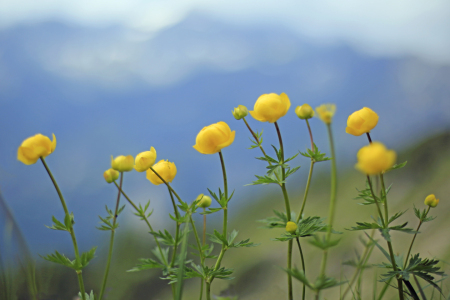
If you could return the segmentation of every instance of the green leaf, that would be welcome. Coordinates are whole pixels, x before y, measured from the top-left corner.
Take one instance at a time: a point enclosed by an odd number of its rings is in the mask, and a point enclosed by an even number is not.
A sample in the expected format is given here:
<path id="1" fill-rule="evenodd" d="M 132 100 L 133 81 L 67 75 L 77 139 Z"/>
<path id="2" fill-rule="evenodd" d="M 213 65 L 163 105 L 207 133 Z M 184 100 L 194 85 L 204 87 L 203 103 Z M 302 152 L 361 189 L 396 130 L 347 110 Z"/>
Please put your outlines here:
<path id="1" fill-rule="evenodd" d="M 407 161 L 404 162 L 399 164 L 395 164 L 394 166 L 387 170 L 388 171 L 389 171 L 402 168 L 407 164 Z"/>
<path id="2" fill-rule="evenodd" d="M 409 222 L 406 222 L 401 225 L 393 226 L 392 226 L 387 229 L 391 230 L 400 231 L 405 233 L 412 234 L 419 233 L 411 228 L 405 228 L 408 223 Z"/>
<path id="3" fill-rule="evenodd" d="M 234 230 L 233 230 L 229 236 L 227 242 L 228 245 L 231 245 L 237 236 L 238 235 L 238 231 Z"/>
<path id="4" fill-rule="evenodd" d="M 73 269 L 77 269 L 75 267 L 75 261 L 72 261 L 63 254 L 62 254 L 57 251 L 56 250 L 54 254 L 50 254 L 46 256 L 40 256 L 44 259 L 48 261 L 56 263 Z"/>
<path id="5" fill-rule="evenodd" d="M 293 234 L 284 232 L 281 237 L 276 238 L 273 240 L 280 241 L 287 241 L 291 240 L 295 238 L 311 236 L 318 232 L 325 232 L 327 229 L 327 224 L 323 223 L 324 219 L 317 216 L 312 217 L 308 217 L 300 220 L 297 226 L 297 231 Z M 282 224 L 285 228 L 286 223 Z"/>
<path id="6" fill-rule="evenodd" d="M 140 262 L 133 268 L 127 271 L 128 272 L 134 272 L 151 269 L 163 269 L 165 266 L 152 259 L 148 258 L 146 259 L 142 258 L 137 260 Z"/>
<path id="7" fill-rule="evenodd" d="M 290 269 L 291 270 L 285 269 L 285 273 L 286 272 L 296 279 L 303 283 L 312 290 L 316 292 L 320 291 L 321 290 L 330 288 L 344 284 L 346 281 L 342 282 L 338 282 L 333 278 L 324 276 L 320 276 L 316 279 L 314 283 L 310 282 L 302 271 L 297 269 L 295 266 L 294 268 Z"/>
<path id="8" fill-rule="evenodd" d="M 381 228 L 383 227 L 376 223 L 360 222 L 356 222 L 357 226 L 353 227 L 350 227 L 352 228 L 347 230 L 355 231 L 360 230 L 377 229 L 383 229 Z"/>
<path id="9" fill-rule="evenodd" d="M 90 294 L 85 293 L 85 296 L 86 300 L 96 300 L 95 296 L 93 291 L 91 290 Z M 82 299 L 82 295 L 80 291 L 79 293 L 78 296 L 81 300 Z"/>
<path id="10" fill-rule="evenodd" d="M 205 215 L 211 214 L 219 211 L 223 209 L 224 208 L 208 208 L 208 210 L 203 211 L 205 212 L 200 212 L 200 214 Z"/>
<path id="11" fill-rule="evenodd" d="M 389 219 L 388 224 L 392 223 L 394 221 L 404 214 L 407 210 L 406 210 L 402 212 L 399 212 L 395 214 Z"/>
<path id="12" fill-rule="evenodd" d="M 267 184 L 274 183 L 280 185 L 281 185 L 286 182 L 285 181 L 276 179 L 266 175 L 264 176 L 260 176 L 256 175 L 254 176 L 258 179 L 249 184 L 246 184 L 246 186 L 251 185 Z"/>
<path id="13" fill-rule="evenodd" d="M 253 138 L 249 138 L 250 140 L 253 144 L 254 145 L 252 145 L 247 149 L 252 149 L 260 147 L 263 141 L 262 137 L 263 131 L 262 129 L 260 133 L 259 134 L 256 130 L 255 134 L 257 138 L 259 141 L 259 142 L 256 140 L 251 139 Z"/>
<path id="14" fill-rule="evenodd" d="M 326 237 L 321 238 L 317 235 L 313 235 L 314 240 L 309 240 L 308 242 L 313 245 L 323 250 L 326 250 L 337 245 L 339 243 L 340 239 L 332 240 L 327 240 Z"/>
<path id="15" fill-rule="evenodd" d="M 423 211 L 422 211 L 414 206 L 414 211 L 417 218 L 422 222 L 428 222 L 433 220 L 437 217 L 430 216 L 429 218 L 428 215 L 428 209 L 423 209 Z"/>
<path id="16" fill-rule="evenodd" d="M 48 228 L 53 230 L 57 230 L 66 231 L 70 232 L 70 229 L 66 227 L 63 223 L 59 221 L 53 216 L 52 215 L 52 220 L 54 224 L 52 226 L 48 226 L 44 225 Z"/>
<path id="17" fill-rule="evenodd" d="M 314 151 L 308 148 L 306 152 L 299 152 L 302 156 L 310 158 L 313 162 L 317 162 L 331 160 L 331 158 L 327 157 L 325 157 L 326 154 L 320 152 L 315 144 L 314 145 Z"/>
<path id="18" fill-rule="evenodd" d="M 86 267 L 93 258 L 94 258 L 97 247 L 97 245 L 87 252 L 82 253 L 80 257 L 79 256 L 79 261 L 76 261 L 76 265 L 79 270 L 81 270 Z"/>
<path id="19" fill-rule="evenodd" d="M 65 216 L 64 223 L 66 228 L 70 230 L 75 222 L 74 221 L 74 217 L 73 213 L 69 213 L 71 214 L 66 214 Z"/>
<path id="20" fill-rule="evenodd" d="M 301 166 L 296 167 L 291 169 L 291 168 L 288 169 L 285 175 L 285 178 L 289 177 L 291 175 L 297 171 L 300 167 Z"/>
<path id="21" fill-rule="evenodd" d="M 390 256 L 385 249 L 380 246 L 378 242 L 371 237 L 366 233 L 365 234 L 369 239 L 383 254 L 390 263 L 391 261 L 391 260 Z"/>

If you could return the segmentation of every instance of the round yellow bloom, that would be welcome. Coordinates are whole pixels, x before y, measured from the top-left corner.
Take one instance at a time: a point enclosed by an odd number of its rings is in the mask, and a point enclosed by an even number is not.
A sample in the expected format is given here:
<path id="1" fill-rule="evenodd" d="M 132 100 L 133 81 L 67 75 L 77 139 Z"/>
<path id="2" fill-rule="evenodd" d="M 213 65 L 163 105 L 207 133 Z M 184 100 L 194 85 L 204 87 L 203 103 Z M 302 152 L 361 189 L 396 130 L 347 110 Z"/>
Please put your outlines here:
<path id="1" fill-rule="evenodd" d="M 288 221 L 286 225 L 286 231 L 292 234 L 294 234 L 296 232 L 297 228 L 298 227 L 296 223 L 291 221 Z"/>
<path id="2" fill-rule="evenodd" d="M 437 206 L 439 202 L 439 199 L 436 199 L 435 195 L 433 194 L 428 195 L 425 199 L 424 204 L 433 208 Z"/>
<path id="3" fill-rule="evenodd" d="M 151 147 L 150 151 L 141 152 L 141 153 L 136 156 L 134 169 L 139 172 L 143 172 L 147 170 L 155 163 L 157 155 L 155 150 L 154 147 Z"/>
<path id="4" fill-rule="evenodd" d="M 259 97 L 256 102 L 254 106 L 254 110 L 249 112 L 253 118 L 259 121 L 264 122 L 268 122 L 273 123 L 285 115 L 289 109 L 291 104 L 288 97 L 284 92 L 279 95 L 272 93 L 270 94 L 264 94 Z"/>
<path id="5" fill-rule="evenodd" d="M 353 113 L 349 116 L 347 122 L 346 133 L 348 133 L 357 136 L 370 132 L 377 124 L 379 118 L 377 114 L 369 108 L 365 107 L 364 108 Z"/>
<path id="6" fill-rule="evenodd" d="M 112 169 L 116 170 L 120 172 L 125 172 L 132 171 L 134 166 L 134 160 L 133 156 L 130 155 L 126 156 L 121 155 L 114 158 L 111 155 L 111 163 Z"/>
<path id="7" fill-rule="evenodd" d="M 30 165 L 36 163 L 38 159 L 42 157 L 44 158 L 50 154 L 55 150 L 56 146 L 56 138 L 54 134 L 52 134 L 52 142 L 48 137 L 41 134 L 37 134 L 31 137 L 30 137 L 23 141 L 21 145 L 18 149 L 18 153 L 17 156 L 18 160 L 27 165 Z"/>
<path id="8" fill-rule="evenodd" d="M 369 145 L 361 148 L 357 154 L 357 158 L 358 162 L 355 167 L 364 173 L 370 175 L 378 174 L 383 172 L 387 170 L 393 166 L 395 162 L 396 158 L 396 153 L 392 150 L 388 150 L 382 143 L 374 142 Z"/>
<path id="9" fill-rule="evenodd" d="M 111 183 L 118 179 L 120 173 L 117 171 L 113 169 L 109 169 L 105 171 L 103 175 L 107 183 Z"/>
<path id="10" fill-rule="evenodd" d="M 153 166 L 153 169 L 167 182 L 172 182 L 175 177 L 177 172 L 177 168 L 173 162 L 169 162 L 166 160 L 161 160 Z M 147 179 L 152 183 L 156 185 L 158 185 L 164 183 L 151 169 L 148 169 L 146 175 Z"/>
<path id="11" fill-rule="evenodd" d="M 309 119 L 313 117 L 314 115 L 314 111 L 310 105 L 308 104 L 303 104 L 302 106 L 298 106 L 295 110 L 295 112 L 300 119 Z"/>
<path id="12" fill-rule="evenodd" d="M 204 127 L 198 134 L 196 138 L 196 143 L 193 147 L 198 151 L 203 154 L 213 154 L 219 152 L 221 149 L 231 145 L 234 140 L 235 136 L 235 131 L 231 131 L 230 127 L 223 121 Z"/>
<path id="13" fill-rule="evenodd" d="M 206 208 L 210 206 L 212 202 L 212 201 L 211 197 L 207 196 L 203 194 L 200 194 L 196 199 L 196 201 L 200 201 L 195 205 L 199 206 L 197 207 Z"/>
<path id="14" fill-rule="evenodd" d="M 324 104 L 317 107 L 316 106 L 316 111 L 318 116 L 324 123 L 329 124 L 331 123 L 336 110 L 336 106 L 333 104 Z"/>
<path id="15" fill-rule="evenodd" d="M 241 105 L 238 105 L 238 107 L 234 108 L 234 112 L 233 110 L 232 113 L 236 120 L 239 120 L 247 116 L 248 114 L 248 110 L 245 106 Z"/>

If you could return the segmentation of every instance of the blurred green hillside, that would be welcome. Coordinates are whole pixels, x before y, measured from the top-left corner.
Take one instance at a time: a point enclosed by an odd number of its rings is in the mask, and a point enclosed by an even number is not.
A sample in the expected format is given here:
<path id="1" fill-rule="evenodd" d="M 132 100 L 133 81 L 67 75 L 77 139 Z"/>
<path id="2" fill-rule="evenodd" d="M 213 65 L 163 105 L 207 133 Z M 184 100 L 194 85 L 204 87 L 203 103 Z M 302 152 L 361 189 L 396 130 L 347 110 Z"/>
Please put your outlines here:
<path id="1" fill-rule="evenodd" d="M 412 207 L 424 208 L 423 199 L 433 192 L 442 202 L 429 213 L 437 217 L 435 221 L 423 224 L 411 254 L 420 253 L 425 257 L 434 258 L 450 262 L 450 218 L 447 217 L 450 207 L 450 132 L 445 132 L 413 145 L 398 155 L 398 162 L 409 161 L 405 168 L 387 173 L 386 185 L 394 184 L 388 196 L 390 213 L 409 209 L 397 223 L 409 221 L 408 227 L 416 229 L 418 222 Z M 238 229 L 240 239 L 249 238 L 260 246 L 253 248 L 229 249 L 221 265 L 235 269 L 235 279 L 231 281 L 216 280 L 213 285 L 213 294 L 235 296 L 239 299 L 257 300 L 286 298 L 286 276 L 283 270 L 286 259 L 286 245 L 270 240 L 284 233 L 282 229 L 264 229 L 255 221 L 271 216 L 273 209 L 283 211 L 283 202 L 281 192 L 268 186 L 261 186 L 258 195 L 251 196 L 259 199 L 249 199 L 248 205 L 234 210 L 231 204 L 229 230 Z M 161 275 L 157 269 L 133 273 L 124 272 L 134 267 L 138 258 L 151 257 L 150 250 L 155 244 L 142 222 L 124 218 L 118 231 L 107 291 L 107 300 L 124 299 L 171 299 L 171 290 L 167 283 L 159 279 Z M 363 248 L 359 240 L 364 233 L 346 231 L 358 221 L 371 221 L 371 216 L 375 216 L 375 207 L 359 205 L 357 200 L 353 200 L 357 195 L 357 189 L 364 189 L 366 178 L 350 166 L 343 167 L 338 158 L 339 175 L 338 182 L 338 197 L 335 230 L 343 232 L 339 245 L 331 250 L 327 274 L 347 281 L 355 270 L 351 267 L 341 265 L 344 261 L 355 258 L 357 253 L 361 253 Z M 73 271 L 49 263 L 37 258 L 37 280 L 42 300 L 74 299 L 77 292 L 77 280 Z M 326 216 L 329 197 L 329 162 L 319 162 L 314 175 L 305 212 L 306 216 Z M 107 251 L 107 237 L 98 249 L 97 256 L 84 272 L 87 291 L 100 288 Z M 296 176 L 290 177 L 287 183 L 291 193 L 292 210 L 298 212 L 303 194 L 309 161 L 305 158 L 300 158 L 302 167 Z M 308 277 L 313 278 L 317 275 L 322 253 L 307 243 L 305 237 L 302 242 L 306 260 Z M 365 270 L 362 299 L 371 299 L 372 285 L 376 275 L 383 271 L 374 267 Z M 405 253 L 413 236 L 403 233 L 393 233 L 394 253 Z M 16 299 L 28 299 L 20 267 L 11 272 L 18 290 Z M 198 299 L 199 279 L 186 280 L 184 300 Z M 333 288 L 323 294 L 326 299 L 339 299 L 340 288 Z M 379 263 L 384 259 L 375 248 L 369 263 Z M 4 262 L 0 290 L 11 284 L 5 281 L 5 270 L 8 264 Z M 446 297 L 449 293 L 449 281 L 443 281 L 442 291 Z M 299 252 L 294 247 L 294 264 L 300 268 Z M 391 288 L 385 299 L 397 299 L 395 290 Z M 301 285 L 295 282 L 295 298 L 299 299 Z M 221 213 L 207 216 L 212 220 L 221 221 Z M 449 273 L 449 264 L 442 264 L 443 270 Z M 123 214 L 131 214 L 131 207 L 127 207 Z M 427 287 L 426 292 L 431 296 L 431 289 Z M 201 219 L 197 218 L 197 224 L 201 227 Z M 172 222 L 165 227 L 173 228 Z M 378 232 L 374 237 L 381 239 Z M 379 290 L 383 283 L 378 283 Z M 436 292 L 434 299 L 439 299 Z M 350 294 L 346 299 L 352 299 Z M 231 169 L 229 176 L 233 176 Z"/>

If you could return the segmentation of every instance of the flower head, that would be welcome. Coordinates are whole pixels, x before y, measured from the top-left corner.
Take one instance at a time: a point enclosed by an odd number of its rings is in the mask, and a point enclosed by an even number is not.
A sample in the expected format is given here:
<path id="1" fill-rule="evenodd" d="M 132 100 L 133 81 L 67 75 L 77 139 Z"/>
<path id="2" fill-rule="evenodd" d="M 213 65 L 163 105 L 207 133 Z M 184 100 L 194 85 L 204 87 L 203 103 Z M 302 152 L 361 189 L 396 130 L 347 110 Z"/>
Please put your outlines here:
<path id="1" fill-rule="evenodd" d="M 200 194 L 196 199 L 197 202 L 198 200 L 197 206 L 202 208 L 206 208 L 210 206 L 212 202 L 212 201 L 211 197 L 207 196 L 203 194 Z"/>
<path id="2" fill-rule="evenodd" d="M 222 149 L 230 145 L 234 141 L 235 135 L 235 131 L 231 131 L 230 127 L 223 121 L 204 127 L 198 134 L 196 138 L 196 143 L 193 147 L 198 151 L 203 154 L 213 154 L 218 152 Z"/>
<path id="3" fill-rule="evenodd" d="M 42 157 L 44 158 L 50 154 L 55 150 L 56 146 L 56 138 L 54 134 L 52 134 L 52 142 L 48 137 L 41 134 L 37 134 L 28 138 L 22 142 L 21 146 L 19 146 L 17 156 L 18 160 L 27 165 L 30 165 L 36 163 L 38 159 Z"/>
<path id="4" fill-rule="evenodd" d="M 132 171 L 134 166 L 134 160 L 133 156 L 130 155 L 126 156 L 121 155 L 114 158 L 111 156 L 111 168 L 120 172 L 125 172 Z"/>
<path id="5" fill-rule="evenodd" d="M 433 194 L 428 195 L 425 199 L 424 204 L 433 208 L 437 206 L 439 202 L 439 199 L 436 199 L 435 195 Z"/>
<path id="6" fill-rule="evenodd" d="M 357 136 L 370 132 L 377 124 L 379 118 L 377 114 L 369 108 L 365 107 L 353 113 L 348 117 L 346 131 L 348 133 Z"/>
<path id="7" fill-rule="evenodd" d="M 111 168 L 107 170 L 106 170 L 103 175 L 107 183 L 111 183 L 118 179 L 120 173 L 117 171 Z"/>
<path id="8" fill-rule="evenodd" d="M 331 123 L 336 110 L 336 105 L 332 104 L 324 104 L 317 107 L 316 106 L 316 111 L 318 116 L 324 123 L 329 124 Z"/>
<path id="9" fill-rule="evenodd" d="M 314 111 L 310 105 L 308 104 L 303 104 L 302 106 L 298 106 L 295 110 L 295 112 L 300 119 L 309 119 L 313 117 L 314 115 Z"/>
<path id="10" fill-rule="evenodd" d="M 388 150 L 382 143 L 374 142 L 369 145 L 362 147 L 357 154 L 357 158 L 358 162 L 355 167 L 364 173 L 369 175 L 373 175 L 381 173 L 387 170 L 393 166 L 395 162 L 396 158 L 396 153 L 392 150 Z"/>
<path id="11" fill-rule="evenodd" d="M 286 231 L 292 234 L 294 234 L 296 231 L 298 227 L 296 223 L 291 221 L 288 221 L 286 225 Z"/>
<path id="12" fill-rule="evenodd" d="M 135 170 L 139 172 L 143 172 L 149 169 L 155 162 L 157 156 L 154 147 L 151 147 L 150 151 L 141 152 L 141 153 L 136 156 L 135 161 L 135 167 L 134 165 Z"/>
<path id="13" fill-rule="evenodd" d="M 237 105 L 239 106 L 233 109 L 232 113 L 236 120 L 239 120 L 247 116 L 248 114 L 248 110 L 245 106 L 241 105 Z"/>
<path id="14" fill-rule="evenodd" d="M 285 93 L 281 93 L 280 95 L 273 93 L 269 94 L 264 94 L 259 97 L 256 102 L 254 106 L 254 110 L 249 112 L 253 118 L 259 121 L 264 122 L 268 122 L 273 123 L 285 115 L 289 109 L 291 104 L 289 98 Z"/>
<path id="15" fill-rule="evenodd" d="M 169 162 L 166 160 L 160 160 L 159 162 L 155 164 L 152 168 L 167 182 L 172 182 L 175 177 L 177 172 L 177 168 L 173 162 Z M 147 179 L 152 183 L 156 185 L 158 185 L 164 183 L 151 169 L 148 169 L 146 175 Z"/>

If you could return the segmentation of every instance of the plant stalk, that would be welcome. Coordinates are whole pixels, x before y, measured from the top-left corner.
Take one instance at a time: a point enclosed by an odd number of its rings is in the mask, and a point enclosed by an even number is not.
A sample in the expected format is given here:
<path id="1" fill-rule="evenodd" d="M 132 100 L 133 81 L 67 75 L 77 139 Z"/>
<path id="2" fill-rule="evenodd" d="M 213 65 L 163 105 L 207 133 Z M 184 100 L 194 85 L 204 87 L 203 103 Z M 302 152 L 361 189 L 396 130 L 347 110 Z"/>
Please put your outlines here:
<path id="1" fill-rule="evenodd" d="M 305 265 L 304 258 L 302 250 L 298 236 L 296 239 L 300 254 L 300 256 L 302 264 L 302 268 L 303 272 L 305 275 L 306 277 Z M 303 282 L 302 295 L 302 299 L 305 300 L 306 288 L 305 282 L 304 284 Z"/>
<path id="2" fill-rule="evenodd" d="M 405 269 L 408 261 L 409 257 L 410 254 L 415 240 L 418 232 L 423 222 L 421 219 L 416 230 L 416 233 L 414 235 L 407 253 L 406 259 L 404 263 L 403 269 Z M 430 208 L 429 206 L 424 217 L 425 218 L 426 218 L 429 212 Z"/>

